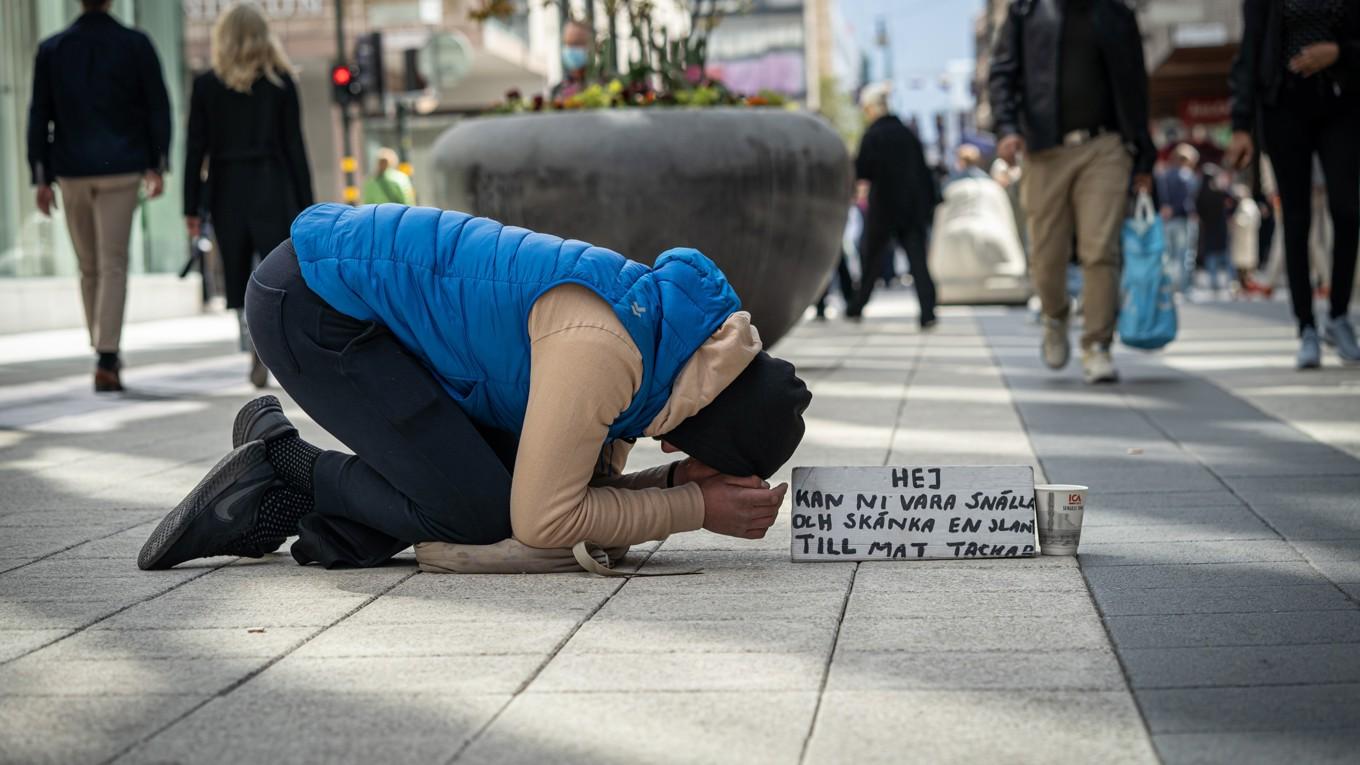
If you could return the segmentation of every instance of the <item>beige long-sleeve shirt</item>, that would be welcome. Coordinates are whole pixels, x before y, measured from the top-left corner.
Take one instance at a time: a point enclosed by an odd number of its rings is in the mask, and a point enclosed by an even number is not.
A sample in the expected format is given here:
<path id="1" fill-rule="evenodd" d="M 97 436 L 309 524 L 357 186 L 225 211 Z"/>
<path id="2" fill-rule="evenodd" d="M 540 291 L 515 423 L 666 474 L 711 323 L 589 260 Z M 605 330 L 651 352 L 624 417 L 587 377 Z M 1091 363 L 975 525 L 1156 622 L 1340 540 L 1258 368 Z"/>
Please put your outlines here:
<path id="1" fill-rule="evenodd" d="M 515 538 L 534 547 L 568 547 L 583 540 L 609 547 L 638 543 L 700 528 L 704 519 L 703 495 L 696 483 L 667 487 L 669 465 L 626 475 L 621 472 L 632 444 L 621 440 L 606 443 L 610 426 L 631 403 L 641 383 L 643 369 L 641 354 L 612 309 L 589 289 L 578 285 L 563 285 L 547 292 L 536 303 L 527 322 L 531 346 L 531 385 L 512 483 L 511 518 Z M 747 313 L 737 312 L 691 357 L 674 383 L 669 401 L 644 432 L 647 437 L 665 433 L 712 401 L 742 371 L 761 348 L 760 338 Z"/>

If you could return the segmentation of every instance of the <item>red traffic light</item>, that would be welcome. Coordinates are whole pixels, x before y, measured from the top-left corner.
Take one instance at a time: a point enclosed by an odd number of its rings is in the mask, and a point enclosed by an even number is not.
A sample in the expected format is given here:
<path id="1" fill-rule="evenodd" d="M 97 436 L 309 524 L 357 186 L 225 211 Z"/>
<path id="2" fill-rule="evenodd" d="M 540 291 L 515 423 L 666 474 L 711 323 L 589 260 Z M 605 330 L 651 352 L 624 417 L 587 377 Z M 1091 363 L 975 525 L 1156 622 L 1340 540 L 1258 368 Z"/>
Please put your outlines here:
<path id="1" fill-rule="evenodd" d="M 354 75 L 353 71 L 348 65 L 337 65 L 332 68 L 331 77 L 333 85 L 337 87 L 346 87 L 352 82 Z"/>

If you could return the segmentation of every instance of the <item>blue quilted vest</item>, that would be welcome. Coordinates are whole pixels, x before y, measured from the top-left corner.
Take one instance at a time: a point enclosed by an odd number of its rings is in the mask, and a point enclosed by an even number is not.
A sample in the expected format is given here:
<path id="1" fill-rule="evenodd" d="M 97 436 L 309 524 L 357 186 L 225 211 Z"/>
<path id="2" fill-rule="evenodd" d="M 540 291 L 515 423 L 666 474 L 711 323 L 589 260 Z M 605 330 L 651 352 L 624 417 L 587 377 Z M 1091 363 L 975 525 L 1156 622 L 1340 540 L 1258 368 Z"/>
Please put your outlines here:
<path id="1" fill-rule="evenodd" d="M 337 204 L 318 204 L 307 209 L 294 220 L 290 234 L 306 284 L 335 309 L 356 319 L 382 323 L 432 370 L 447 391 L 476 423 L 515 433 L 521 432 L 530 384 L 530 347 L 526 322 L 536 300 L 550 288 L 571 282 L 593 290 L 613 308 L 643 357 L 643 379 L 634 400 L 610 427 L 610 438 L 638 437 L 668 400 L 674 379 L 694 352 L 741 304 L 719 268 L 695 249 L 672 249 L 662 254 L 651 268 L 612 251 L 456 212 L 391 204 L 355 208 Z"/>

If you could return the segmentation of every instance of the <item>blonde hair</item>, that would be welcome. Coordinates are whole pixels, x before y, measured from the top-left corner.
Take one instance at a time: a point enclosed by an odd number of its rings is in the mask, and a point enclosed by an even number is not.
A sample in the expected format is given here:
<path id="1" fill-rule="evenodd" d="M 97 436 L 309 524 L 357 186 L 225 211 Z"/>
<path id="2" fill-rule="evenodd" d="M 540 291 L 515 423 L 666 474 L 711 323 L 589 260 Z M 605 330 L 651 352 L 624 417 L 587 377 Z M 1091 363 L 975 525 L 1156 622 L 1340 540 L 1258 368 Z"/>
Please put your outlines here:
<path id="1" fill-rule="evenodd" d="M 983 158 L 981 152 L 976 146 L 969 144 L 962 144 L 956 150 L 956 159 L 962 168 L 974 167 L 981 168 L 983 162 Z"/>
<path id="2" fill-rule="evenodd" d="M 258 7 L 252 3 L 242 2 L 233 5 L 219 16 L 213 27 L 211 42 L 212 70 L 229 89 L 249 94 L 255 81 L 262 75 L 276 86 L 282 86 L 282 78 L 292 71 L 292 66 L 278 40 L 269 28 L 268 21 Z"/>
<path id="3" fill-rule="evenodd" d="M 1194 147 L 1187 143 L 1181 143 L 1174 148 L 1172 154 L 1175 158 L 1190 165 L 1194 165 L 1198 163 L 1200 154 Z"/>

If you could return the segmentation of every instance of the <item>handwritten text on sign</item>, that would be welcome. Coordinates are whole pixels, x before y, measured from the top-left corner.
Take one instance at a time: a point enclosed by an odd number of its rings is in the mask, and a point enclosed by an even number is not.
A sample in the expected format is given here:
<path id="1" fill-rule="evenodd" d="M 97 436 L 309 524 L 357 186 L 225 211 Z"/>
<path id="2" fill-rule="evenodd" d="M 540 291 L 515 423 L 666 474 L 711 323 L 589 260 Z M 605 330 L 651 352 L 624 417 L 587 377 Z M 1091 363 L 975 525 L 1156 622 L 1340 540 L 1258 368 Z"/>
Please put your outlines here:
<path id="1" fill-rule="evenodd" d="M 1035 499 L 1032 468 L 1025 466 L 929 466 L 925 467 L 800 467 L 793 470 L 792 557 L 795 561 L 925 559 L 1035 556 L 1038 549 L 1035 528 Z"/>

